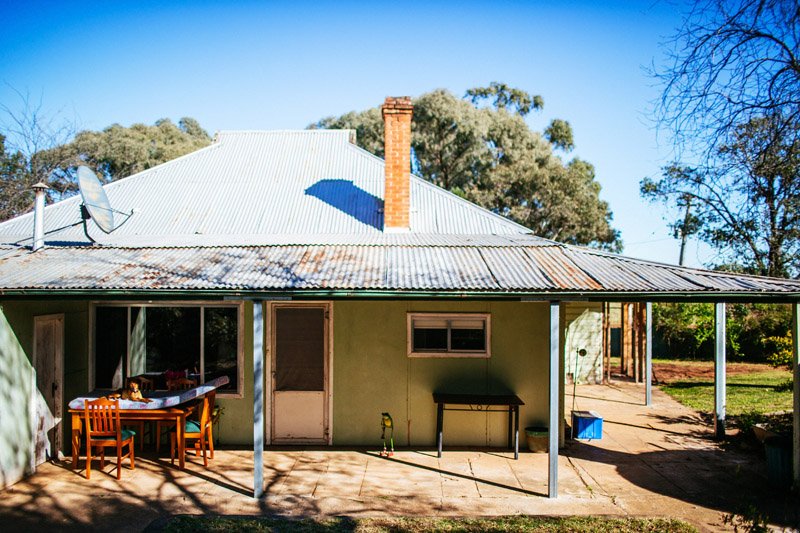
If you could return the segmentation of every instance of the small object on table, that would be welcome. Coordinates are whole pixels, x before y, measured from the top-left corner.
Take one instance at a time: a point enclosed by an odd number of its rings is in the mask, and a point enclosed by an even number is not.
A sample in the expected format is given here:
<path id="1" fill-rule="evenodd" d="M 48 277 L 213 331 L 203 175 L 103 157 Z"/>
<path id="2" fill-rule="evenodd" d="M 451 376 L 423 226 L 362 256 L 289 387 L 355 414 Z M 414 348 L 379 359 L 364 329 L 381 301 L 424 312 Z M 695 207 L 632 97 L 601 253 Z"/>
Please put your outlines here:
<path id="1" fill-rule="evenodd" d="M 525 403 L 517 396 L 512 394 L 506 395 L 482 394 L 461 394 L 433 393 L 433 398 L 437 406 L 437 457 L 441 458 L 443 442 L 443 422 L 445 410 L 491 412 L 508 412 L 508 447 L 514 450 L 514 458 L 518 460 L 519 450 L 519 407 Z M 508 409 L 490 409 L 494 406 L 504 406 Z M 446 407 L 446 405 L 467 406 L 463 407 Z M 479 406 L 486 407 L 482 410 Z"/>

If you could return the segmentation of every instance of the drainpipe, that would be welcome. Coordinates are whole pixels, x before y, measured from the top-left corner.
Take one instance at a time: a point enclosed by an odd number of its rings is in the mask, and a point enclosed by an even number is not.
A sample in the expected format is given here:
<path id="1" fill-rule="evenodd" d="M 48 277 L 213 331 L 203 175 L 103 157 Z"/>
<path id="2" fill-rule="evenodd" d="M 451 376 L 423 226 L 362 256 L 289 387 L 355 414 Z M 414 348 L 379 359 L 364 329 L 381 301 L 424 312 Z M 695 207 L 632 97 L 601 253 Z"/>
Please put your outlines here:
<path id="1" fill-rule="evenodd" d="M 45 196 L 45 192 L 49 187 L 40 181 L 31 187 L 35 192 L 34 215 L 33 251 L 36 251 L 44 246 L 44 218 Z"/>

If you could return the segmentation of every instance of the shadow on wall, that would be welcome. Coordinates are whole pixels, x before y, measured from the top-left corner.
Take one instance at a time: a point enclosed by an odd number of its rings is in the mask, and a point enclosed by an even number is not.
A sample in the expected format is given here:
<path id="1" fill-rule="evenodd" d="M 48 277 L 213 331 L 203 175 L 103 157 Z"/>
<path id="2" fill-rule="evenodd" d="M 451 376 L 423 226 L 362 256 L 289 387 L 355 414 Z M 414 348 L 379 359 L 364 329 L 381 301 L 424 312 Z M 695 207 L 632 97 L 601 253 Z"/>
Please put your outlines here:
<path id="1" fill-rule="evenodd" d="M 29 360 L 1 309 L 0 310 L 0 405 L 4 414 L 0 418 L 0 487 L 4 488 L 16 482 L 26 475 L 32 473 L 33 451 L 32 443 L 34 438 L 30 421 L 30 400 L 32 393 L 34 371 Z"/>
<path id="2" fill-rule="evenodd" d="M 305 190 L 305 194 L 315 197 L 361 222 L 377 229 L 383 229 L 383 210 L 384 204 L 383 200 L 358 187 L 351 181 L 340 179 L 322 179 Z"/>
<path id="3" fill-rule="evenodd" d="M 516 394 L 520 391 L 515 391 L 506 383 L 490 375 L 478 375 L 474 372 L 463 371 L 449 374 L 436 382 L 433 391 L 439 393 L 466 394 L 496 394 L 501 395 Z"/>

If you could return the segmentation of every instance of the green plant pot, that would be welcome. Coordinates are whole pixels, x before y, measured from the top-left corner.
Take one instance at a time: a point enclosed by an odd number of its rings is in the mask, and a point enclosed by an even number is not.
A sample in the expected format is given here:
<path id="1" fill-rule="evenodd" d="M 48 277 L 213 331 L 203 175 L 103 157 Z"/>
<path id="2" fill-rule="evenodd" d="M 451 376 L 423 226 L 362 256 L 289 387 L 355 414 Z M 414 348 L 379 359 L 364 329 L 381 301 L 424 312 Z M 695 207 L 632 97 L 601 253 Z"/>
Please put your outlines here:
<path id="1" fill-rule="evenodd" d="M 546 452 L 548 448 L 548 439 L 549 433 L 547 427 L 526 427 L 525 431 L 528 447 L 531 452 L 539 453 Z"/>

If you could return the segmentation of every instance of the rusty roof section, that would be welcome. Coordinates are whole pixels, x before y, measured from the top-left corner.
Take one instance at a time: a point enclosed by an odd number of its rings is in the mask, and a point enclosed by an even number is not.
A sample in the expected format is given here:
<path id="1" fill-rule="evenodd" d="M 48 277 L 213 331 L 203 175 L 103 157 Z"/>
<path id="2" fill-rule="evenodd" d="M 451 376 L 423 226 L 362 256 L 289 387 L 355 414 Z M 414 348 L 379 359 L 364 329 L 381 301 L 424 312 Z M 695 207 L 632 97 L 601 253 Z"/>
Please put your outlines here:
<path id="1" fill-rule="evenodd" d="M 162 291 L 283 292 L 297 294 L 322 291 L 397 292 L 504 294 L 581 294 L 585 295 L 634 294 L 739 295 L 789 297 L 800 296 L 800 281 L 733 274 L 659 264 L 533 238 L 506 240 L 491 236 L 471 236 L 469 242 L 431 235 L 409 242 L 393 235 L 384 242 L 357 237 L 334 244 L 283 244 L 240 246 L 133 248 L 113 246 L 47 247 L 34 253 L 25 248 L 0 256 L 0 290 L 6 294 L 33 291 L 123 291 L 136 292 Z"/>

